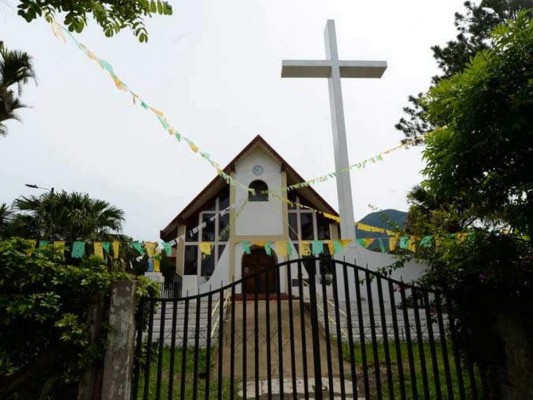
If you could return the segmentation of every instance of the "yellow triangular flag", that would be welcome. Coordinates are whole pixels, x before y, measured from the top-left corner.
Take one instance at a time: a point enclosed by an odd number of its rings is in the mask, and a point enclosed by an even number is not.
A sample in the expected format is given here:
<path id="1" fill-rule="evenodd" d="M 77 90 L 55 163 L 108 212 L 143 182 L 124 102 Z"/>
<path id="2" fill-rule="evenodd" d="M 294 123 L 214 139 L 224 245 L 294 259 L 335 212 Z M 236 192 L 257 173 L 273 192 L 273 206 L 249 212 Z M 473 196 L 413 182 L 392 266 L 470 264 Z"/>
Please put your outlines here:
<path id="1" fill-rule="evenodd" d="M 364 247 L 367 248 L 374 242 L 375 238 L 365 238 L 364 240 L 363 238 Z"/>
<path id="2" fill-rule="evenodd" d="M 351 242 L 351 239 L 342 239 L 341 242 L 342 246 L 345 247 Z"/>
<path id="3" fill-rule="evenodd" d="M 147 256 L 151 258 L 152 257 L 155 255 L 155 249 L 157 245 L 157 243 L 155 242 L 144 242 L 144 246 L 146 251 Z"/>
<path id="4" fill-rule="evenodd" d="M 153 271 L 156 272 L 160 272 L 160 260 L 156 258 L 154 259 L 153 260 Z"/>
<path id="5" fill-rule="evenodd" d="M 398 237 L 397 236 L 393 236 L 389 238 L 389 250 L 391 251 L 395 250 L 398 241 Z"/>
<path id="6" fill-rule="evenodd" d="M 211 247 L 212 243 L 210 242 L 201 242 L 200 245 L 200 249 L 201 253 L 207 255 L 211 255 Z"/>
<path id="7" fill-rule="evenodd" d="M 64 251 L 65 247 L 65 241 L 54 241 L 53 244 L 54 249 L 61 251 Z"/>
<path id="8" fill-rule="evenodd" d="M 251 244 L 261 247 L 265 247 L 266 242 L 261 240 L 255 240 L 251 242 L 253 243 Z"/>
<path id="9" fill-rule="evenodd" d="M 310 242 L 308 241 L 300 241 L 300 252 L 299 250 L 300 256 L 308 256 L 312 255 L 311 253 Z"/>
<path id="10" fill-rule="evenodd" d="M 112 244 L 113 248 L 113 257 L 115 260 L 119 258 L 120 242 L 116 241 L 115 240 Z"/>
<path id="11" fill-rule="evenodd" d="M 334 254 L 334 247 L 333 242 L 332 240 L 328 240 L 324 242 L 327 244 L 329 250 L 329 254 L 332 255 Z"/>
<path id="12" fill-rule="evenodd" d="M 283 241 L 276 241 L 275 243 L 276 249 L 276 253 L 281 257 L 286 257 L 288 254 L 287 246 L 287 242 Z"/>
<path id="13" fill-rule="evenodd" d="M 102 242 L 94 242 L 93 245 L 94 251 L 94 255 L 100 258 L 104 259 L 104 255 Z"/>

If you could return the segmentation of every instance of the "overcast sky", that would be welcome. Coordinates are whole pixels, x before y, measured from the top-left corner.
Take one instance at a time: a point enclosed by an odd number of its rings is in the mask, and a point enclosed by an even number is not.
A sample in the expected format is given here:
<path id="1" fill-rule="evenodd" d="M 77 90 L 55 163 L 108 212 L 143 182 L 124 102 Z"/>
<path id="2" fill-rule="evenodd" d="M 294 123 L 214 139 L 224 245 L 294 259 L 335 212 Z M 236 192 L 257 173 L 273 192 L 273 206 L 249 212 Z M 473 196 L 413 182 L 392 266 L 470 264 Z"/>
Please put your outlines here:
<path id="1" fill-rule="evenodd" d="M 172 0 L 174 15 L 147 20 L 150 39 L 148 44 L 140 44 L 129 31 L 108 39 L 94 23 L 77 38 L 113 66 L 119 77 L 148 102 L 164 111 L 174 126 L 224 166 L 256 135 L 260 134 L 307 180 L 334 170 L 333 150 L 327 79 L 280 79 L 281 59 L 319 59 L 325 57 L 323 33 L 327 19 L 335 19 L 340 59 L 386 60 L 389 66 L 382 79 L 342 80 L 350 163 L 355 163 L 398 144 L 404 136 L 394 128 L 409 95 L 426 89 L 437 69 L 429 47 L 454 38 L 453 13 L 462 9 L 463 0 L 432 1 L 424 0 L 327 1 L 321 0 L 235 0 L 231 1 Z M 70 191 L 80 191 L 105 200 L 127 212 L 124 232 L 139 240 L 157 240 L 160 231 L 216 174 L 209 164 L 167 134 L 151 114 L 133 105 L 130 96 L 116 89 L 109 77 L 71 43 L 60 43 L 44 20 L 28 23 L 16 15 L 17 0 L 0 0 L 0 38 L 9 48 L 23 50 L 32 55 L 39 83 L 27 85 L 22 100 L 32 107 L 21 112 L 22 123 L 9 122 L 10 135 L 0 139 L 0 202 L 10 203 L 18 196 L 41 193 L 25 187 L 26 183 Z M 369 206 L 407 210 L 406 193 L 421 180 L 421 149 L 400 150 L 365 169 L 351 173 L 356 220 L 372 211 Z M 332 205 L 337 207 L 335 181 L 317 184 L 314 188 Z"/>

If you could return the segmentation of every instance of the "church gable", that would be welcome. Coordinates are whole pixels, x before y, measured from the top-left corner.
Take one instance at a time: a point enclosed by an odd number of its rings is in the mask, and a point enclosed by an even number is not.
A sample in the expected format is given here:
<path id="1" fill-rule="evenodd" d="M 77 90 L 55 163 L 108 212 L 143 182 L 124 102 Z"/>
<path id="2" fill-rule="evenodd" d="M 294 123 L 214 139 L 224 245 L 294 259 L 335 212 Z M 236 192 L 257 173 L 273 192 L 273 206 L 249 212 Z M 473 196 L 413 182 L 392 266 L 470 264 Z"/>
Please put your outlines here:
<path id="1" fill-rule="evenodd" d="M 235 193 L 235 203 L 237 209 L 241 209 L 235 227 L 235 236 L 278 236 L 284 234 L 283 217 L 283 204 L 279 197 L 268 192 L 280 193 L 285 181 L 281 162 L 274 157 L 264 146 L 258 145 L 248 153 L 235 164 L 234 178 L 246 186 L 254 190 L 259 189 L 255 193 L 237 189 Z"/>

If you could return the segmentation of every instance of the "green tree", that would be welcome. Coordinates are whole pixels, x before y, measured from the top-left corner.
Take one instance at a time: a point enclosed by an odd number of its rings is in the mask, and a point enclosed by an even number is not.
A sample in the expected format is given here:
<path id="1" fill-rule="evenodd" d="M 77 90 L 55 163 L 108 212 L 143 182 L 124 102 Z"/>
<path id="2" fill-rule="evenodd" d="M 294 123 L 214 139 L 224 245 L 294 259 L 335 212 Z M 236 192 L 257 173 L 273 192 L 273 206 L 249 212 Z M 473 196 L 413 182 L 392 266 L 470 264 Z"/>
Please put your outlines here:
<path id="1" fill-rule="evenodd" d="M 23 87 L 30 80 L 35 80 L 35 74 L 31 57 L 25 52 L 13 50 L 11 51 L 0 43 L 0 136 L 5 136 L 8 132 L 5 122 L 9 120 L 18 120 L 17 111 L 27 106 L 21 103 L 20 98 Z"/>
<path id="2" fill-rule="evenodd" d="M 42 0 L 38 1 L 28 0 L 20 0 L 17 13 L 29 23 L 39 17 L 48 17 L 55 14 L 64 14 L 64 23 L 70 31 L 81 33 L 88 23 L 88 18 L 92 17 L 103 30 L 106 37 L 111 37 L 125 28 L 131 30 L 140 42 L 147 42 L 148 35 L 144 22 L 144 18 L 157 14 L 162 15 L 172 15 L 172 7 L 167 1 L 153 0 L 124 0 L 120 1 L 110 0 L 80 0 L 74 1 L 52 0 Z"/>
<path id="3" fill-rule="evenodd" d="M 35 249 L 29 241 L 17 238 L 0 242 L 0 265 L 2 269 L 0 276 L 0 399 L 76 399 L 77 382 L 86 368 L 101 361 L 104 354 L 106 337 L 105 332 L 95 341 L 90 339 L 88 312 L 90 306 L 97 303 L 99 298 L 106 298 L 112 281 L 118 279 L 138 279 L 138 294 L 154 296 L 157 287 L 144 277 L 135 277 L 122 273 L 110 272 L 99 258 L 85 258 L 80 266 L 67 265 L 62 254 L 55 252 L 53 248 Z"/>
<path id="4" fill-rule="evenodd" d="M 21 197 L 14 201 L 14 208 L 15 212 L 12 222 L 12 235 L 28 238 L 41 238 L 47 240 L 62 240 L 70 242 L 78 240 L 100 240 L 105 239 L 114 232 L 120 231 L 124 217 L 124 212 L 105 201 L 91 198 L 86 194 L 76 192 L 70 193 L 64 191 L 57 193 L 48 192 L 39 196 Z"/>
<path id="5" fill-rule="evenodd" d="M 424 119 L 436 129 L 426 137 L 424 181 L 409 194 L 412 204 L 408 219 L 410 232 L 421 236 L 430 234 L 434 240 L 430 246 L 421 248 L 419 255 L 429 260 L 429 269 L 424 279 L 426 283 L 451 293 L 461 322 L 461 328 L 470 340 L 465 348 L 487 374 L 494 398 L 533 398 L 533 326 L 529 323 L 533 318 L 533 247 L 530 240 L 533 230 L 533 95 L 533 21 L 525 11 L 506 24 L 496 28 L 491 36 L 491 48 L 478 52 L 463 70 L 439 81 L 420 101 L 425 110 Z"/>
<path id="6" fill-rule="evenodd" d="M 533 6 L 533 0 L 482 0 L 478 5 L 467 0 L 464 4 L 467 12 L 463 14 L 458 12 L 455 15 L 455 24 L 458 33 L 456 39 L 449 41 L 443 47 L 436 45 L 432 47 L 433 55 L 442 73 L 433 77 L 430 89 L 436 85 L 440 80 L 448 78 L 454 74 L 462 72 L 467 66 L 469 62 L 479 51 L 491 48 L 493 44 L 490 36 L 493 29 L 497 26 L 515 17 L 520 10 L 531 10 Z M 406 113 L 394 127 L 403 132 L 407 140 L 411 140 L 420 145 L 423 135 L 435 128 L 427 118 L 427 111 L 422 101 L 423 93 L 413 96 L 409 96 L 408 100 L 410 104 L 402 110 Z"/>

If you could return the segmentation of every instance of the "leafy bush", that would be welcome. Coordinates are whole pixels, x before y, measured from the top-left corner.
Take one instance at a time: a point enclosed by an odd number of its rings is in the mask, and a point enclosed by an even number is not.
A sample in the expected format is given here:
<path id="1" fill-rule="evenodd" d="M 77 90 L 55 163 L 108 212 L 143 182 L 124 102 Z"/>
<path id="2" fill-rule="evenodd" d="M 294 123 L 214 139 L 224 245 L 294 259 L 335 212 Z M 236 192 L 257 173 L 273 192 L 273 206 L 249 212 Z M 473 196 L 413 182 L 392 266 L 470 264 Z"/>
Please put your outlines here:
<path id="1" fill-rule="evenodd" d="M 107 298 L 111 282 L 116 279 L 137 279 L 124 273 L 110 272 L 100 259 L 94 257 L 83 260 L 80 266 L 66 265 L 62 254 L 50 247 L 35 250 L 32 243 L 23 239 L 14 238 L 0 242 L 0 266 L 2 273 L 0 277 L 0 398 L 17 399 L 62 398 L 75 398 L 77 385 L 80 376 L 87 367 L 102 359 L 105 351 L 105 334 L 95 343 L 91 343 L 88 328 L 87 314 L 89 306 L 95 303 L 98 296 Z M 146 280 L 139 280 L 138 291 L 145 295 L 153 293 L 154 287 Z"/>

